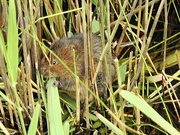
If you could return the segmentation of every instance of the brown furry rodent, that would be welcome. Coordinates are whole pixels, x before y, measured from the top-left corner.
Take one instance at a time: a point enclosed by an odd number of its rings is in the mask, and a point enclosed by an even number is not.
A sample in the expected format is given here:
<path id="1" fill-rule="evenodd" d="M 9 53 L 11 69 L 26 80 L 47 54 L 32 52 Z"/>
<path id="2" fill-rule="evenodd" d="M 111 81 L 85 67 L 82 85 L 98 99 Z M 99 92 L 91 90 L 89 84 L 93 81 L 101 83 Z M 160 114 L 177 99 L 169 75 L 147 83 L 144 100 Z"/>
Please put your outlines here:
<path id="1" fill-rule="evenodd" d="M 78 34 L 69 38 L 65 38 L 57 40 L 52 44 L 50 49 L 68 66 L 70 70 L 74 72 L 74 71 L 73 48 L 75 51 L 76 69 L 77 75 L 80 79 L 80 80 L 84 82 L 85 78 L 84 56 L 84 43 L 83 36 L 82 34 Z M 58 87 L 60 89 L 72 98 L 76 99 L 76 87 L 75 78 L 66 68 L 63 64 L 56 59 L 53 55 L 49 53 L 48 55 L 49 61 L 48 59 L 44 57 L 41 62 L 41 66 L 40 71 L 45 77 L 57 77 Z M 101 41 L 99 37 L 95 35 L 92 35 L 92 40 L 93 54 L 94 66 L 96 70 L 96 68 L 98 63 L 102 52 L 102 48 Z M 101 67 L 99 71 L 96 79 L 98 91 L 100 96 L 107 90 L 106 81 L 108 84 L 108 79 L 103 79 L 103 68 Z M 110 66 L 112 79 L 116 78 L 115 77 L 115 69 L 113 60 L 110 61 L 110 59 L 107 55 L 107 62 L 109 66 Z M 85 100 L 85 93 L 86 89 L 80 84 L 80 99 L 81 101 Z M 88 101 L 90 101 L 93 99 L 91 94 Z M 91 82 L 89 81 L 90 86 L 91 86 Z M 90 75 L 90 70 L 89 73 Z"/>

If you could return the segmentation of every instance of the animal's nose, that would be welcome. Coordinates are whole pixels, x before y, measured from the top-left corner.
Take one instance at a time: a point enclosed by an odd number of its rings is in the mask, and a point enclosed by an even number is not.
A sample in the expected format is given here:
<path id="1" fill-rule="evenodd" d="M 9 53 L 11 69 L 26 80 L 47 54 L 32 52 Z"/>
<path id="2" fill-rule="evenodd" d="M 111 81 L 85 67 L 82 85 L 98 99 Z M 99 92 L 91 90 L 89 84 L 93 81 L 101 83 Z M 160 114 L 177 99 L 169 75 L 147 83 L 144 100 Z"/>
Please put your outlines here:
<path id="1" fill-rule="evenodd" d="M 40 73 L 44 75 L 46 73 L 47 69 L 48 68 L 45 68 L 41 67 L 40 69 Z"/>

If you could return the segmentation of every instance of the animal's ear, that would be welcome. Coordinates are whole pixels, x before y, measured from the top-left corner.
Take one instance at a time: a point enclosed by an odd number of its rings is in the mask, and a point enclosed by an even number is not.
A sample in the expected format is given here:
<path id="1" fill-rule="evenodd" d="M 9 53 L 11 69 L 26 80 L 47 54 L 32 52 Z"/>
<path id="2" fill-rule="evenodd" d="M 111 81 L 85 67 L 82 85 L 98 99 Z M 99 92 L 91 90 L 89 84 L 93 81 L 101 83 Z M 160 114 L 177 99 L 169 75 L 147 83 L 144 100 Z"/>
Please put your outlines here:
<path id="1" fill-rule="evenodd" d="M 43 53 L 41 56 L 41 64 L 43 64 L 47 62 L 50 62 L 48 55 L 49 55 L 49 52 L 45 52 L 47 53 Z"/>
<path id="2" fill-rule="evenodd" d="M 61 40 L 60 39 L 56 39 L 56 41 L 55 39 L 53 43 L 51 43 L 50 49 L 53 50 L 54 50 L 54 49 L 59 47 L 61 43 Z"/>

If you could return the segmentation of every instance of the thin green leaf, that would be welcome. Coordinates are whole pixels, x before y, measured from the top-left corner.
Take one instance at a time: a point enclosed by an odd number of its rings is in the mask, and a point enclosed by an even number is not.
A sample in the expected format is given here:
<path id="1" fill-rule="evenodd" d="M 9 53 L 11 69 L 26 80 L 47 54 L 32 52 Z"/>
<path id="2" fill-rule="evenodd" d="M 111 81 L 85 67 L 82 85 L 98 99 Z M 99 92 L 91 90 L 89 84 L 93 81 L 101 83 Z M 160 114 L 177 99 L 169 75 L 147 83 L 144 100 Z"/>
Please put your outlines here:
<path id="1" fill-rule="evenodd" d="M 108 127 L 115 133 L 118 135 L 123 135 L 123 132 L 112 123 L 100 114 L 99 113 L 95 111 L 96 112 L 94 112 L 97 117 Z"/>
<path id="2" fill-rule="evenodd" d="M 17 108 L 15 104 L 13 104 L 15 103 L 11 101 L 5 94 L 0 91 L 0 97 L 1 97 L 9 103 Z"/>

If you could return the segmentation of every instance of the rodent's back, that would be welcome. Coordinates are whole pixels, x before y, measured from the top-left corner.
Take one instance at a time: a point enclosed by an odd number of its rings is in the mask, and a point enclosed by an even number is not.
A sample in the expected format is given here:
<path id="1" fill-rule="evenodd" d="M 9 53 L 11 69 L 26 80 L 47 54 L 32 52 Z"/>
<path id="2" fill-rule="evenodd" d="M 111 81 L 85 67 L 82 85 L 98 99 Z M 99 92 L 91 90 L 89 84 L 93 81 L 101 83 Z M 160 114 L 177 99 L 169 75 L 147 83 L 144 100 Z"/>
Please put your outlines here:
<path id="1" fill-rule="evenodd" d="M 69 38 L 65 38 L 58 40 L 54 42 L 51 48 L 58 56 L 61 55 L 62 58 L 64 56 L 60 54 L 63 53 L 58 50 L 61 50 L 67 48 L 71 49 L 68 51 L 72 51 L 73 48 L 75 50 L 77 55 L 79 54 L 77 53 L 81 53 L 83 52 L 84 54 L 84 42 L 83 35 L 81 34 L 76 34 Z M 102 51 L 102 47 L 101 42 L 99 37 L 93 34 L 92 36 L 92 40 L 93 54 L 93 58 L 98 59 L 99 59 Z"/>

